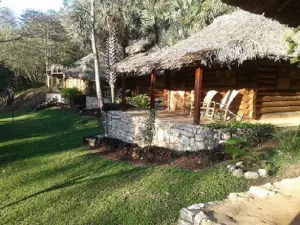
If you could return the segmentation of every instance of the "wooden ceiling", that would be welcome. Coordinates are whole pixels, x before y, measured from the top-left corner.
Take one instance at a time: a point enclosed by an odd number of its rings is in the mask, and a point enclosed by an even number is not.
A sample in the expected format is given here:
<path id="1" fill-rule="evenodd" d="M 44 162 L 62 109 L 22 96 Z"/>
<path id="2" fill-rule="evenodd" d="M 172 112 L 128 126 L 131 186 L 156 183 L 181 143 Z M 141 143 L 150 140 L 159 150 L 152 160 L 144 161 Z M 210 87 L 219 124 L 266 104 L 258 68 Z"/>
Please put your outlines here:
<path id="1" fill-rule="evenodd" d="M 300 26 L 300 0 L 221 0 L 225 3 L 236 6 L 248 11 L 259 14 L 266 13 L 264 14 L 268 17 L 273 18 L 281 22 L 282 23 L 287 24 L 294 27 Z"/>

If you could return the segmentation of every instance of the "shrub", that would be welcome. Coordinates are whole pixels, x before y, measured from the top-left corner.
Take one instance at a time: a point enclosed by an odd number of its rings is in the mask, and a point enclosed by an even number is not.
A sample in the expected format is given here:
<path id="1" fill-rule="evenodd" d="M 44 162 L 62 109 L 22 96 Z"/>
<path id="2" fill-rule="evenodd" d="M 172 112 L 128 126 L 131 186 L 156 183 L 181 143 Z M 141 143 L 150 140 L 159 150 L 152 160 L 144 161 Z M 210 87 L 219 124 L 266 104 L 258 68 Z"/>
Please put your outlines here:
<path id="1" fill-rule="evenodd" d="M 62 92 L 62 97 L 63 97 L 69 100 L 71 105 L 73 106 L 76 105 L 85 105 L 85 103 L 86 99 L 84 94 L 76 88 L 67 88 L 69 89 L 64 89 Z"/>
<path id="2" fill-rule="evenodd" d="M 148 96 L 144 94 L 140 94 L 142 95 L 138 95 L 133 97 L 127 97 L 127 102 L 132 105 L 136 107 L 143 108 L 149 108 L 150 104 L 150 100 Z"/>
<path id="3" fill-rule="evenodd" d="M 225 153 L 231 155 L 234 160 L 241 157 L 246 156 L 250 149 L 254 149 L 253 148 L 245 139 L 239 138 L 231 138 L 225 143 L 225 147 L 224 151 Z"/>
<path id="4" fill-rule="evenodd" d="M 298 126 L 297 129 L 293 130 L 289 130 L 281 131 L 277 130 L 277 131 L 274 135 L 277 140 L 278 140 L 279 144 L 279 149 L 281 152 L 288 153 L 293 153 L 300 150 L 300 126 Z"/>
<path id="5" fill-rule="evenodd" d="M 230 132 L 231 136 L 234 137 L 238 137 L 243 138 L 253 145 L 257 145 L 265 142 L 271 138 L 272 138 L 275 131 L 275 126 L 271 124 L 261 124 L 257 123 L 255 124 L 247 122 L 235 121 L 233 122 L 226 122 L 214 123 L 207 125 L 209 127 L 215 129 L 224 129 Z"/>

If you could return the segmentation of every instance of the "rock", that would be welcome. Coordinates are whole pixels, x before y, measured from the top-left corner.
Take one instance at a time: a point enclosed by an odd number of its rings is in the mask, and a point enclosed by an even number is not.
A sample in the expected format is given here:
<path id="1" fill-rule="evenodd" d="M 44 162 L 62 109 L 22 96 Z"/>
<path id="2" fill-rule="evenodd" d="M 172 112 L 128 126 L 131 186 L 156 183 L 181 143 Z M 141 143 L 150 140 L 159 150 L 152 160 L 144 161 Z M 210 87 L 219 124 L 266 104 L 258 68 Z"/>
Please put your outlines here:
<path id="1" fill-rule="evenodd" d="M 245 179 L 250 179 L 248 180 L 254 179 L 258 179 L 259 178 L 259 174 L 257 172 L 253 172 L 249 171 L 245 173 L 244 174 Z"/>
<path id="2" fill-rule="evenodd" d="M 220 140 L 219 143 L 219 145 L 222 145 L 226 143 L 226 141 L 224 140 Z"/>
<path id="3" fill-rule="evenodd" d="M 268 173 L 266 169 L 259 169 L 258 172 L 260 176 L 261 177 L 265 178 L 268 177 Z"/>
<path id="4" fill-rule="evenodd" d="M 193 223 L 185 221 L 181 219 L 179 219 L 177 223 L 177 225 L 193 225 Z"/>
<path id="5" fill-rule="evenodd" d="M 195 135 L 195 140 L 198 141 L 203 141 L 204 139 L 202 135 Z"/>
<path id="6" fill-rule="evenodd" d="M 191 211 L 186 208 L 182 208 L 180 211 L 180 218 L 185 221 L 192 223 L 193 223 L 193 219 L 196 213 L 196 212 Z"/>
<path id="7" fill-rule="evenodd" d="M 193 138 L 190 139 L 190 144 L 193 145 L 195 141 L 195 139 Z"/>
<path id="8" fill-rule="evenodd" d="M 183 135 L 189 138 L 193 138 L 195 136 L 194 133 L 187 131 L 181 131 L 182 135 Z"/>
<path id="9" fill-rule="evenodd" d="M 231 172 L 232 172 L 237 168 L 233 165 L 228 165 L 227 167 L 230 173 Z"/>
<path id="10" fill-rule="evenodd" d="M 221 224 L 214 222 L 211 220 L 207 218 L 206 218 L 202 220 L 200 225 L 221 225 Z"/>
<path id="11" fill-rule="evenodd" d="M 228 141 L 231 137 L 230 133 L 226 133 L 222 135 L 222 139 L 227 141 L 227 139 Z"/>
<path id="12" fill-rule="evenodd" d="M 251 188 L 250 186 L 249 193 L 255 196 L 260 198 L 264 198 L 268 196 L 272 196 L 276 194 L 274 193 L 276 192 L 268 190 L 262 187 L 254 186 L 252 186 Z"/>
<path id="13" fill-rule="evenodd" d="M 188 210 L 201 210 L 205 205 L 202 203 L 198 204 L 195 204 L 188 207 Z"/>
<path id="14" fill-rule="evenodd" d="M 190 139 L 188 137 L 184 136 L 182 136 L 181 144 L 188 146 L 190 143 Z"/>
<path id="15" fill-rule="evenodd" d="M 248 193 L 230 193 L 227 198 L 229 198 L 227 199 L 233 202 L 242 201 L 243 201 L 251 199 L 251 198 Z"/>
<path id="16" fill-rule="evenodd" d="M 194 219 L 194 223 L 192 224 L 197 225 L 203 224 L 202 223 L 203 220 L 208 218 L 206 214 L 202 211 L 198 212 L 200 213 L 197 213 Z"/>
<path id="17" fill-rule="evenodd" d="M 238 162 L 234 165 L 236 165 L 236 167 L 240 168 L 244 168 L 243 162 Z"/>
<path id="18" fill-rule="evenodd" d="M 205 148 L 205 143 L 203 142 L 195 142 L 195 144 L 193 145 L 195 145 L 197 150 L 204 150 Z"/>
<path id="19" fill-rule="evenodd" d="M 241 169 L 237 169 L 233 170 L 233 171 L 232 175 L 235 177 L 240 178 L 244 176 L 243 170 Z"/>

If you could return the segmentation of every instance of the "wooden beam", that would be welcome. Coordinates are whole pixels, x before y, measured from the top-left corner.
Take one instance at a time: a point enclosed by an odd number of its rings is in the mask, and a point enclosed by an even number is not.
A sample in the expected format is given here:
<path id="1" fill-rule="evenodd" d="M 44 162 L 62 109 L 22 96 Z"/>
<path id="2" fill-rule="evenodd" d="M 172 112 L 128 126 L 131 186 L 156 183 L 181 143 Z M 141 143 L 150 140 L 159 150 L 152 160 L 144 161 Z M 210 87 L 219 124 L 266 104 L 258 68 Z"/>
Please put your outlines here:
<path id="1" fill-rule="evenodd" d="M 126 76 L 125 73 L 122 77 L 122 81 L 121 79 L 122 83 L 122 105 L 124 106 L 126 103 Z"/>
<path id="2" fill-rule="evenodd" d="M 155 109 L 155 89 L 156 79 L 156 75 L 153 71 L 151 74 L 151 80 L 150 95 L 150 107 L 151 109 Z"/>
<path id="3" fill-rule="evenodd" d="M 65 78 L 65 74 L 63 74 L 63 78 L 62 82 L 63 86 L 62 84 L 63 88 L 64 90 L 66 88 L 66 84 L 64 83 L 66 83 Z"/>
<path id="4" fill-rule="evenodd" d="M 194 125 L 199 125 L 200 123 L 200 117 L 201 99 L 202 88 L 203 74 L 203 69 L 201 69 L 200 67 L 196 69 L 195 74 L 195 79 L 194 100 L 194 119 L 193 121 Z"/>

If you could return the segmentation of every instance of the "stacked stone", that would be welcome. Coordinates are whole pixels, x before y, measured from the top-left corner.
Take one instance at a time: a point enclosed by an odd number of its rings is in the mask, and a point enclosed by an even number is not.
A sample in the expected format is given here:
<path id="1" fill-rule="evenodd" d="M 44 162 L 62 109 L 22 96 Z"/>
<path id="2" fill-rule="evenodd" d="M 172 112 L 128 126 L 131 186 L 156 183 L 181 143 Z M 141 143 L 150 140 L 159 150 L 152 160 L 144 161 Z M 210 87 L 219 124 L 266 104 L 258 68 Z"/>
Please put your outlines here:
<path id="1" fill-rule="evenodd" d="M 87 95 L 86 100 L 86 109 L 97 109 L 98 107 L 98 102 L 97 97 L 88 97 Z"/>
<path id="2" fill-rule="evenodd" d="M 155 134 L 153 138 L 153 145 L 166 148 L 177 151 L 191 151 L 212 150 L 218 147 L 219 144 L 230 138 L 230 134 L 225 130 L 215 130 L 207 127 L 188 124 L 184 124 L 174 123 L 170 121 L 163 121 L 159 119 L 156 119 L 155 126 Z M 135 143 L 141 146 L 145 145 L 144 144 L 141 139 L 142 130 L 144 129 L 147 118 L 146 116 L 135 116 L 125 112 L 119 111 L 111 111 L 104 114 L 104 125 L 106 129 L 106 135 L 109 137 L 121 140 L 130 143 Z"/>

